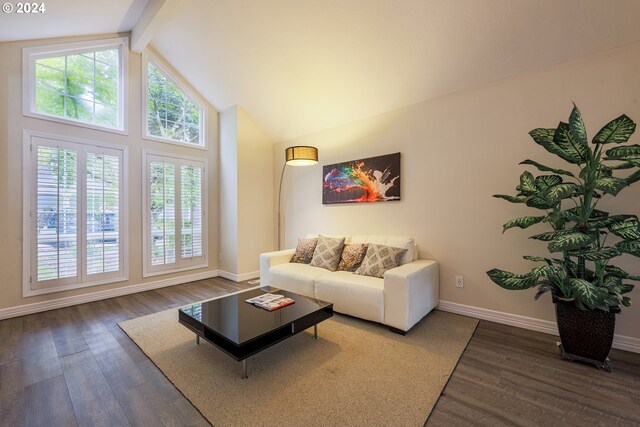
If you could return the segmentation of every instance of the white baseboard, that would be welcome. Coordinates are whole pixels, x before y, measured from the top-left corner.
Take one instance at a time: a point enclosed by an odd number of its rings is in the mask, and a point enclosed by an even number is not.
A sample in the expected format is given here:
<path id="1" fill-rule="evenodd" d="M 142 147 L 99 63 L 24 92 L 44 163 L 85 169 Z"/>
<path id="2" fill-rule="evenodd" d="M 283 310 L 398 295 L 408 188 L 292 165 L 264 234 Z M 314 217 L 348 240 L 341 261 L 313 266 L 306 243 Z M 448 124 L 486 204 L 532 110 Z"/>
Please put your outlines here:
<path id="1" fill-rule="evenodd" d="M 228 271 L 219 270 L 218 273 L 219 276 L 236 282 L 240 282 L 252 279 L 259 278 L 261 272 L 257 271 L 246 273 L 238 274 L 227 272 Z"/>
<path id="2" fill-rule="evenodd" d="M 558 335 L 558 331 L 556 323 L 554 322 L 507 313 L 481 308 L 440 300 L 437 307 L 439 310 L 467 316 L 536 331 L 554 335 Z M 640 353 L 640 339 L 616 334 L 614 337 L 613 346 L 615 348 L 636 353 Z"/>
<path id="3" fill-rule="evenodd" d="M 135 285 L 130 285 L 108 290 L 100 291 L 74 296 L 67 297 L 1 309 L 0 310 L 0 320 L 71 306 L 140 292 L 206 279 L 218 276 L 218 269 L 174 278 L 158 280 Z"/>

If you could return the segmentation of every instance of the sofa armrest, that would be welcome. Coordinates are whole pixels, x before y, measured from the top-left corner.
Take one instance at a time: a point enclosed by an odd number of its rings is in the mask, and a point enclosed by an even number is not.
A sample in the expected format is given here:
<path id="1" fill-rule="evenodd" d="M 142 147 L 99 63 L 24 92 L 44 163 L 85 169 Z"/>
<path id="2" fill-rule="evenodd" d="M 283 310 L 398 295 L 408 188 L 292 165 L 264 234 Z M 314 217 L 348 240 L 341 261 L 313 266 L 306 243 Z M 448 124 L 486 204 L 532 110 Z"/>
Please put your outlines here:
<path id="1" fill-rule="evenodd" d="M 260 280 L 262 286 L 266 285 L 270 285 L 269 276 L 269 270 L 271 267 L 276 265 L 290 262 L 292 257 L 295 252 L 295 249 L 288 249 L 286 250 L 276 251 L 264 253 L 260 254 Z"/>
<path id="2" fill-rule="evenodd" d="M 386 271 L 384 275 L 384 324 L 401 330 L 407 331 L 434 308 L 438 305 L 439 297 L 439 277 L 438 262 L 429 260 L 416 260 Z"/>

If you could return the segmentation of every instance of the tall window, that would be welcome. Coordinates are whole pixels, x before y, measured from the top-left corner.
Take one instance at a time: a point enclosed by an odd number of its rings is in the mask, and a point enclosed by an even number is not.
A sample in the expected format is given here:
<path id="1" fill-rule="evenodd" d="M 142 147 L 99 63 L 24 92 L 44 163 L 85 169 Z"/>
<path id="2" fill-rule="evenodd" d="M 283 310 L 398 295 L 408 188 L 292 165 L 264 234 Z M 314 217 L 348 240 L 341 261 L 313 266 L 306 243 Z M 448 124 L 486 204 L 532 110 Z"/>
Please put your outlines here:
<path id="1" fill-rule="evenodd" d="M 205 163 L 201 160 L 146 153 L 145 158 L 145 268 L 144 275 L 150 275 L 186 269 L 203 267 L 207 265 L 206 248 L 207 236 L 205 219 L 206 191 Z"/>
<path id="2" fill-rule="evenodd" d="M 188 92 L 168 70 L 145 54 L 146 74 L 145 90 L 146 100 L 145 105 L 146 137 L 166 142 L 172 142 L 197 147 L 204 147 L 203 125 L 204 121 L 204 109 L 201 103 L 195 101 L 196 97 Z"/>
<path id="3" fill-rule="evenodd" d="M 117 131 L 124 131 L 124 104 L 123 97 L 124 71 L 124 53 L 126 49 L 123 39 L 110 39 L 94 42 L 86 42 L 24 49 L 25 73 L 25 114 L 97 128 L 104 128 Z"/>
<path id="4" fill-rule="evenodd" d="M 25 261 L 29 268 L 25 293 L 29 295 L 117 281 L 126 280 L 125 237 L 123 172 L 126 152 L 124 148 L 115 148 L 75 141 L 71 141 L 67 138 L 27 132 L 26 152 L 29 163 L 25 170 L 26 178 L 25 193 L 29 218 L 25 231 L 29 245 L 25 253 Z"/>

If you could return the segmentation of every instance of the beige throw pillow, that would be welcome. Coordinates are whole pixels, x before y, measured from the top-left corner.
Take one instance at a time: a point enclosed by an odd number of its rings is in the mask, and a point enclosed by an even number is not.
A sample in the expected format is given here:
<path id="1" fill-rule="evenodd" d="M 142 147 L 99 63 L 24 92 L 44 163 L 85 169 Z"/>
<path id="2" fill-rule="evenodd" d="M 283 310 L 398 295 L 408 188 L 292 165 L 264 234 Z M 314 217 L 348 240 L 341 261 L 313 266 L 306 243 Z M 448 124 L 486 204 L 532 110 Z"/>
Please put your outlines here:
<path id="1" fill-rule="evenodd" d="M 318 238 L 309 238 L 307 239 L 299 238 L 296 250 L 291 260 L 292 263 L 298 263 L 309 264 L 311 261 L 317 244 Z"/>
<path id="2" fill-rule="evenodd" d="M 367 244 L 345 244 L 344 248 L 342 252 L 340 262 L 337 268 L 338 271 L 348 271 L 352 272 L 356 271 L 361 264 L 367 251 Z"/>
<path id="3" fill-rule="evenodd" d="M 344 245 L 345 238 L 331 238 L 323 236 L 318 236 L 318 241 L 310 265 L 313 266 L 327 269 L 331 271 L 335 271 L 340 261 L 340 258 Z"/>
<path id="4" fill-rule="evenodd" d="M 402 258 L 408 249 L 404 249 L 376 244 L 369 244 L 366 255 L 360 267 L 355 272 L 355 274 L 364 275 L 383 278 L 384 272 L 399 265 Z"/>

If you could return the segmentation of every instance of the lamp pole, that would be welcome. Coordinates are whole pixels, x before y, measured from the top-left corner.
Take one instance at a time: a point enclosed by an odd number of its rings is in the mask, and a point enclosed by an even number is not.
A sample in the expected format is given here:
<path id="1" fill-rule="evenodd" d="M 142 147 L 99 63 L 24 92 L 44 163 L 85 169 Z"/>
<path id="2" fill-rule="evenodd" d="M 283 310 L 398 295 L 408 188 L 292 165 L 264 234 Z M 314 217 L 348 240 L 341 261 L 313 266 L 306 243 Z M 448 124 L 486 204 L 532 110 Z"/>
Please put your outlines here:
<path id="1" fill-rule="evenodd" d="M 286 160 L 283 165 L 280 179 L 278 204 L 277 217 L 278 226 L 277 229 L 277 249 L 281 251 L 281 204 L 282 188 L 283 180 L 285 169 L 287 165 Z"/>
<path id="2" fill-rule="evenodd" d="M 285 169 L 287 165 L 298 166 L 306 166 L 318 163 L 318 150 L 316 147 L 308 146 L 294 146 L 286 148 L 285 152 L 285 162 L 283 166 L 280 179 L 279 190 L 277 216 L 277 244 L 278 250 L 281 250 L 281 206 L 282 188 Z"/>

